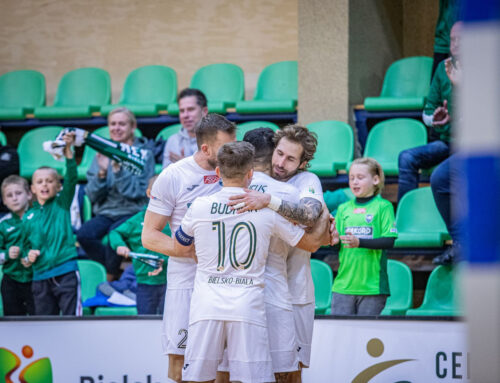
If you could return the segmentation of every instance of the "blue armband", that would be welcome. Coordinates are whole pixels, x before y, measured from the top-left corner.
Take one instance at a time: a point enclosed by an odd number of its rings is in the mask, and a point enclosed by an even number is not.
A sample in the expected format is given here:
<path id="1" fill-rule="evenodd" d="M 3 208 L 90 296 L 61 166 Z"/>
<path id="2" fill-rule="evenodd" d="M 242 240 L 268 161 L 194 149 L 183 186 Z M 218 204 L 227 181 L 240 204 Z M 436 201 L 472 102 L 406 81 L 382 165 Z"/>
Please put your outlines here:
<path id="1" fill-rule="evenodd" d="M 184 246 L 188 246 L 192 244 L 194 239 L 194 237 L 192 237 L 183 232 L 182 227 L 179 227 L 176 232 L 175 235 L 176 238 L 180 244 Z"/>

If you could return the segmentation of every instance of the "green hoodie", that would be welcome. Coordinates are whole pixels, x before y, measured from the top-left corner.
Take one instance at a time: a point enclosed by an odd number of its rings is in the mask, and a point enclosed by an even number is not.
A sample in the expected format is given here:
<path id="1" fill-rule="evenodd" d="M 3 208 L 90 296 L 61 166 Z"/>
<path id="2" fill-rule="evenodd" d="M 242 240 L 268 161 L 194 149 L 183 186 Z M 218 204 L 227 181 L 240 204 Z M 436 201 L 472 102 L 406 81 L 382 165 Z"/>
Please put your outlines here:
<path id="1" fill-rule="evenodd" d="M 62 191 L 43 205 L 35 202 L 32 208 L 24 214 L 22 231 L 23 235 L 22 246 L 23 257 L 27 255 L 30 249 L 40 250 L 40 254 L 33 266 L 33 280 L 43 280 L 70 272 L 78 270 L 76 259 L 77 255 L 74 236 L 71 224 L 70 209 L 77 182 L 77 162 L 73 159 L 66 159 L 66 174 Z"/>
<path id="2" fill-rule="evenodd" d="M 153 285 L 166 284 L 166 269 L 168 257 L 144 248 L 142 244 L 141 237 L 146 207 L 141 211 L 133 216 L 109 233 L 110 246 L 116 251 L 117 247 L 122 246 L 128 247 L 132 252 L 159 255 L 164 259 L 164 264 L 162 272 L 155 276 L 148 276 L 148 272 L 153 271 L 153 268 L 135 259 L 132 260 L 135 274 L 137 279 L 137 283 Z M 170 226 L 167 224 L 162 232 L 169 236 L 171 235 Z"/>
<path id="3" fill-rule="evenodd" d="M 10 259 L 8 255 L 8 251 L 11 246 L 17 246 L 21 247 L 21 243 L 22 219 L 14 213 L 9 213 L 0 219 L 0 261 L 4 259 L 3 267 L 2 269 L 4 274 L 7 275 L 14 280 L 22 283 L 31 282 L 32 278 L 32 269 L 24 267 L 20 262 L 21 256 L 15 259 Z"/>

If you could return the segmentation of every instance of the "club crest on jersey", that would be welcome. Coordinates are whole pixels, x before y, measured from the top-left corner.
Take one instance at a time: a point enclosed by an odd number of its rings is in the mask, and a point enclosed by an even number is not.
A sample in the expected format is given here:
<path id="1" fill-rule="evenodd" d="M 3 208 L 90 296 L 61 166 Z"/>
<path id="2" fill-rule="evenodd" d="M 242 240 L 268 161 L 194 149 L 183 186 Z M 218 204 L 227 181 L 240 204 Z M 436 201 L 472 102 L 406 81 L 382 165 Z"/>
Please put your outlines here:
<path id="1" fill-rule="evenodd" d="M 205 176 L 204 177 L 204 184 L 213 184 L 219 181 L 219 177 L 216 175 L 207 175 Z"/>
<path id="2" fill-rule="evenodd" d="M 354 214 L 362 214 L 366 213 L 366 208 L 356 208 L 353 210 Z"/>
<path id="3" fill-rule="evenodd" d="M 371 214 L 367 214 L 365 218 L 365 220 L 367 223 L 371 223 L 373 220 L 373 215 Z"/>
<path id="4" fill-rule="evenodd" d="M 312 194 L 315 194 L 315 190 L 311 185 L 309 188 L 309 192 Z"/>

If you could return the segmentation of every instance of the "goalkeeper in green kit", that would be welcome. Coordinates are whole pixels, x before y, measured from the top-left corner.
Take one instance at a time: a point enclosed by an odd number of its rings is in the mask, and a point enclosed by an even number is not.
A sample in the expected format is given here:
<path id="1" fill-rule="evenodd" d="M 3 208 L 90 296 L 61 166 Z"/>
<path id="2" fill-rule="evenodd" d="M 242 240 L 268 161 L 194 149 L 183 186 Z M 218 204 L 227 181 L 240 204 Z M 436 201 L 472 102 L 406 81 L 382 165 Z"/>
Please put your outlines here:
<path id="1" fill-rule="evenodd" d="M 383 169 L 377 161 L 371 158 L 362 158 L 354 160 L 349 171 L 349 186 L 355 198 L 339 206 L 335 220 L 337 230 L 340 236 L 339 269 L 333 285 L 332 308 L 332 315 L 379 315 L 384 308 L 387 298 L 390 294 L 387 270 L 387 261 L 385 250 L 393 247 L 397 234 L 393 207 L 391 203 L 380 196 L 384 181 Z"/>
<path id="2" fill-rule="evenodd" d="M 118 255 L 126 257 L 135 256 L 132 260 L 134 270 L 137 280 L 137 292 L 136 296 L 137 304 L 137 310 L 139 315 L 155 314 L 163 314 L 163 310 L 166 287 L 166 277 L 167 257 L 144 248 L 141 240 L 142 228 L 147 205 L 145 205 L 143 210 L 136 214 L 109 233 L 110 245 L 112 249 L 116 251 Z M 157 177 L 153 177 L 150 181 L 146 193 L 148 196 L 154 182 Z M 171 235 L 169 224 L 164 227 L 163 233 L 169 236 Z M 159 265 L 149 264 L 144 262 L 150 262 L 155 256 L 157 260 L 160 260 Z M 148 254 L 152 258 L 146 258 Z"/>

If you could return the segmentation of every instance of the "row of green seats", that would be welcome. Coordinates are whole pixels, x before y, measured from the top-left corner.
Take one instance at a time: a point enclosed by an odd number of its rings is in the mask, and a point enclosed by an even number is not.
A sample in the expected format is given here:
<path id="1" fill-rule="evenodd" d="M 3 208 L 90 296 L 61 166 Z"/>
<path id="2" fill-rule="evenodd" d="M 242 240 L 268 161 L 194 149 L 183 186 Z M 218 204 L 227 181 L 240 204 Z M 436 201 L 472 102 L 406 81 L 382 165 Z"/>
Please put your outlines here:
<path id="1" fill-rule="evenodd" d="M 387 269 L 391 294 L 388 298 L 381 315 L 438 316 L 452 316 L 463 315 L 457 303 L 456 289 L 454 285 L 455 271 L 451 266 L 437 266 L 431 273 L 427 283 L 423 301 L 420 307 L 413 309 L 413 280 L 410 268 L 405 263 L 390 259 L 387 262 Z M 311 269 L 315 290 L 315 315 L 325 315 L 331 313 L 331 304 L 333 280 L 333 273 L 329 265 L 322 261 L 315 259 L 311 259 Z"/>
<path id="2" fill-rule="evenodd" d="M 120 106 L 125 106 L 138 116 L 156 116 L 163 110 L 172 115 L 178 115 L 178 106 L 176 102 L 178 87 L 175 69 L 161 65 L 151 65 L 138 68 L 129 73 L 125 81 L 118 104 L 111 105 L 111 80 L 108 71 L 98 68 L 81 68 L 67 72 L 60 80 L 53 105 L 45 107 L 45 77 L 39 72 L 31 70 L 13 71 L 0 76 L 0 120 L 23 120 L 29 113 L 40 119 L 87 118 L 98 112 L 105 116 L 113 109 Z M 229 108 L 235 108 L 238 113 L 247 114 L 270 113 L 288 113 L 295 112 L 297 104 L 297 61 L 283 61 L 267 65 L 260 74 L 253 100 L 244 100 L 244 71 L 237 65 L 224 63 L 207 65 L 197 70 L 191 80 L 190 87 L 202 90 L 208 98 L 208 108 L 210 112 L 225 114 Z"/>

